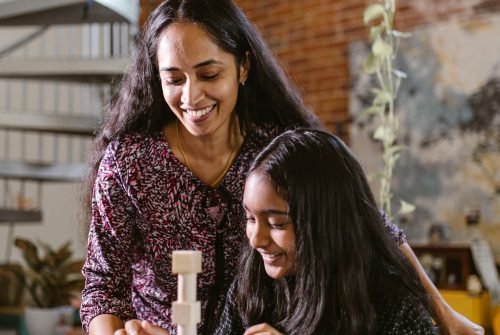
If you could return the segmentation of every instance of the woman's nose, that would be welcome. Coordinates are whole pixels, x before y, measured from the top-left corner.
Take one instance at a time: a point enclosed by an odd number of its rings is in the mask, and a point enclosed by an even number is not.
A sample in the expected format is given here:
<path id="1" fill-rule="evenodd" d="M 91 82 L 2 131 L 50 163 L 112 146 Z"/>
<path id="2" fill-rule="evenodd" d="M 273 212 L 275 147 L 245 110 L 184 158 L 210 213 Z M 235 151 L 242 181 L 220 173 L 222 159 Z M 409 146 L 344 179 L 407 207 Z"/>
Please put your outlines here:
<path id="1" fill-rule="evenodd" d="M 189 106 L 196 106 L 203 98 L 203 92 L 201 88 L 200 83 L 196 80 L 190 80 L 188 79 L 184 85 L 182 90 L 182 94 L 181 99 L 182 104 Z"/>

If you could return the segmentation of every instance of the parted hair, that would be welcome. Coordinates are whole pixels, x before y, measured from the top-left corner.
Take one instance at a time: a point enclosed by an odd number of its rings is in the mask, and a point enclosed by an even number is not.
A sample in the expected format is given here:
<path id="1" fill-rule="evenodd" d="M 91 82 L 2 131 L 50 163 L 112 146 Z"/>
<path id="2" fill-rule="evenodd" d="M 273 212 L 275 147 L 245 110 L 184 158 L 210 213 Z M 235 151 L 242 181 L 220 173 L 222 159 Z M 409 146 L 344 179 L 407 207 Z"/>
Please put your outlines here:
<path id="1" fill-rule="evenodd" d="M 338 137 L 318 130 L 296 129 L 284 133 L 272 141 L 253 161 L 248 174 L 265 174 L 278 193 L 288 202 L 290 218 L 294 226 L 296 251 L 293 275 L 277 280 L 267 277 L 261 255 L 246 243 L 240 262 L 240 270 L 236 277 L 238 291 L 236 297 L 237 308 L 244 321 L 249 325 L 267 322 L 281 327 L 286 334 L 372 334 L 375 326 L 376 314 L 372 299 L 376 283 L 383 279 L 384 274 L 383 267 L 389 268 L 407 292 L 414 294 L 427 306 L 426 296 L 417 275 L 410 264 L 385 229 L 382 215 L 377 206 L 362 168 L 348 148 Z"/>
<path id="2" fill-rule="evenodd" d="M 82 189 L 84 220 L 88 224 L 90 216 L 92 190 L 97 171 L 105 150 L 110 142 L 126 134 L 133 133 L 157 133 L 170 121 L 174 120 L 175 116 L 163 98 L 157 60 L 157 52 L 160 34 L 172 23 L 182 21 L 195 23 L 206 30 L 216 44 L 225 51 L 234 55 L 237 66 L 247 59 L 251 62 L 245 86 L 239 89 L 235 110 L 243 134 L 253 125 L 269 124 L 286 128 L 300 126 L 318 126 L 317 119 L 306 108 L 297 89 L 288 78 L 260 34 L 243 13 L 231 0 L 167 0 L 160 4 L 150 15 L 139 35 L 136 49 L 115 93 L 106 109 L 106 118 L 96 135 L 93 145 L 89 163 L 90 167 Z"/>

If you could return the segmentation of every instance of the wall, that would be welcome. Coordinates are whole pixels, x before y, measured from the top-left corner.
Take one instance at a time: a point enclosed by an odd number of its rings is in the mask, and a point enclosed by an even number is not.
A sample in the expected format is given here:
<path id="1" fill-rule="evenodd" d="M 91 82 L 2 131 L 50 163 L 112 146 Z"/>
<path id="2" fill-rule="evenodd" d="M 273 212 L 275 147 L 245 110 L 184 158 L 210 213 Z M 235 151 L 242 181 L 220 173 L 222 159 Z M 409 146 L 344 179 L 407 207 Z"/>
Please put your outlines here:
<path id="1" fill-rule="evenodd" d="M 349 58 L 349 45 L 353 42 L 366 40 L 367 32 L 362 22 L 363 12 L 367 5 L 378 1 L 356 0 L 294 0 L 290 1 L 264 0 L 235 0 L 261 32 L 284 67 L 302 92 L 306 103 L 332 131 L 339 133 L 349 140 L 349 126 L 352 122 L 349 95 L 353 85 L 350 81 Z M 416 31 L 439 24 L 458 22 L 469 22 L 480 17 L 500 12 L 500 0 L 398 0 L 395 28 L 404 31 Z M 500 238 L 500 234 L 495 216 L 498 195 L 493 195 L 494 199 L 484 218 L 488 223 L 484 231 L 493 241 Z M 455 222 L 457 230 L 464 236 L 463 210 L 460 210 L 460 204 L 456 204 L 454 213 L 445 217 Z M 424 235 L 425 226 L 416 225 L 410 229 L 420 236 Z M 143 0 L 143 4 L 153 8 L 154 1 Z M 418 193 L 418 185 L 405 185 L 415 189 Z M 500 249 L 496 248 L 497 259 L 500 259 Z M 472 188 L 472 183 L 469 187 L 464 183 L 463 188 Z M 372 156 L 364 160 L 378 159 Z M 377 147 L 371 152 L 376 154 Z"/>
<path id="2" fill-rule="evenodd" d="M 302 92 L 306 103 L 330 129 L 348 138 L 348 129 L 345 124 L 349 122 L 349 86 L 348 46 L 351 41 L 366 39 L 367 32 L 362 22 L 363 11 L 367 5 L 377 1 L 357 0 L 236 0 L 236 2 L 260 31 L 288 73 Z M 495 0 L 399 0 L 396 27 L 402 30 L 409 30 L 439 21 L 463 19 L 487 12 L 500 11 L 500 2 Z M 142 11 L 141 22 L 145 20 L 148 14 L 160 0 L 141 0 Z"/>
<path id="3" fill-rule="evenodd" d="M 377 1 L 355 0 L 313 0 L 301 1 L 297 0 L 287 1 L 265 0 L 237 0 L 237 2 L 260 30 L 288 72 L 302 91 L 306 102 L 332 131 L 339 130 L 340 122 L 349 121 L 349 87 L 348 46 L 350 42 L 366 38 L 367 32 L 362 23 L 364 7 Z M 396 29 L 409 30 L 439 21 L 461 19 L 492 11 L 500 11 L 500 1 L 460 0 L 399 0 L 396 18 Z M 346 126 L 340 129 L 346 131 Z"/>
<path id="4" fill-rule="evenodd" d="M 49 244 L 55 248 L 60 246 L 67 241 L 71 241 L 76 256 L 84 256 L 86 248 L 86 239 L 79 221 L 80 205 L 78 197 L 79 183 L 24 181 L 0 178 L 0 208 L 16 208 L 16 196 L 22 195 L 30 199 L 32 203 L 30 207 L 42 210 L 42 221 L 34 223 L 16 223 L 11 231 L 7 223 L 0 223 L 0 263 L 9 260 L 20 260 L 20 254 L 17 249 L 9 248 L 9 237 L 23 237 Z M 0 78 L 0 113 L 82 116 L 101 116 L 103 107 L 109 96 L 109 85 L 105 83 L 23 79 L 10 79 Z M 93 24 L 57 25 L 49 27 L 43 34 L 10 53 L 3 55 L 1 59 L 38 59 L 43 67 L 43 59 L 58 59 L 73 58 L 84 59 L 105 58 L 129 55 L 129 29 L 127 24 Z M 87 159 L 91 136 L 44 133 L 33 131 L 8 130 L 0 129 L 0 160 L 11 161 L 74 163 L 85 163 Z M 0 51 L 35 31 L 39 27 L 0 27 Z M 110 49 L 114 49 L 114 55 L 110 55 Z"/>
<path id="5" fill-rule="evenodd" d="M 349 91 L 348 46 L 350 42 L 364 39 L 367 33 L 362 24 L 362 13 L 366 5 L 373 1 L 349 0 L 294 0 L 290 1 L 262 0 L 237 0 L 237 2 L 262 33 L 279 59 L 302 92 L 306 103 L 311 107 L 330 129 L 347 136 L 349 116 Z M 410 30 L 437 22 L 459 20 L 473 17 L 482 13 L 500 11 L 500 2 L 495 0 L 422 0 L 414 1 L 398 1 L 397 27 L 402 30 Z M 20 235 L 29 234 L 33 236 L 50 237 L 56 245 L 63 242 L 68 236 L 77 241 L 81 238 L 76 227 L 77 202 L 75 196 L 76 185 L 53 185 L 45 189 L 49 194 L 43 196 L 51 200 L 45 202 L 47 209 L 43 225 L 37 226 L 25 226 L 15 231 Z M 153 0 L 141 0 L 143 21 L 147 13 L 159 2 Z M 7 232 L 6 227 L 0 227 L 0 252 L 3 252 Z"/>

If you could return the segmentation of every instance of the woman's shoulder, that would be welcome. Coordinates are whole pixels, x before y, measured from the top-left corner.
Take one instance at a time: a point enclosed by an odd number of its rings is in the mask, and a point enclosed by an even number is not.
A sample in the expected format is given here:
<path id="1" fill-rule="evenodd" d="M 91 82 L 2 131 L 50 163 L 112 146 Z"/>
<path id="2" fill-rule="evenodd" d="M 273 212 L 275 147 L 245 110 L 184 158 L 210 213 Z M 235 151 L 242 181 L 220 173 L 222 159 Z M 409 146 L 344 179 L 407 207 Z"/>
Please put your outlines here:
<path id="1" fill-rule="evenodd" d="M 110 142 L 107 149 L 106 154 L 112 154 L 118 160 L 120 160 L 129 157 L 133 157 L 140 158 L 146 155 L 151 156 L 149 155 L 155 154 L 158 149 L 163 148 L 166 142 L 165 142 L 161 133 L 154 133 L 150 134 L 146 133 L 129 133 L 131 134 L 126 134 Z"/>
<path id="2" fill-rule="evenodd" d="M 286 129 L 277 125 L 270 123 L 263 124 L 252 124 L 248 127 L 246 135 L 251 139 L 258 144 L 263 147 L 267 145 L 273 139 L 281 134 L 286 131 Z"/>

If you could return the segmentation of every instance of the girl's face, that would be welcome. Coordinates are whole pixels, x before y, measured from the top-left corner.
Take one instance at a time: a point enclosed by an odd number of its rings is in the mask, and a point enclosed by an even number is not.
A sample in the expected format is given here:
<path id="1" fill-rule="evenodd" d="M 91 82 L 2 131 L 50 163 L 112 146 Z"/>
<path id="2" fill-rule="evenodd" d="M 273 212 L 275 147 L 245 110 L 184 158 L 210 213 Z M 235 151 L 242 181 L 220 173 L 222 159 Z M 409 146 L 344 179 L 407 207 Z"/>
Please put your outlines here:
<path id="1" fill-rule="evenodd" d="M 244 64 L 239 65 L 234 56 L 218 47 L 204 29 L 191 22 L 178 22 L 172 24 L 161 33 L 157 50 L 158 65 L 164 99 L 182 124 L 190 133 L 196 136 L 211 135 L 219 130 L 225 131 L 228 127 L 230 118 L 235 107 L 240 82 L 246 80 L 248 67 Z"/>
<path id="2" fill-rule="evenodd" d="M 288 215 L 288 204 L 277 192 L 266 176 L 257 170 L 253 172 L 248 176 L 244 190 L 243 203 L 247 217 L 246 224 L 246 232 L 250 245 L 259 252 L 262 257 L 265 267 L 266 272 L 271 278 L 278 279 L 293 274 L 294 269 L 295 249 L 295 235 L 293 225 Z"/>

